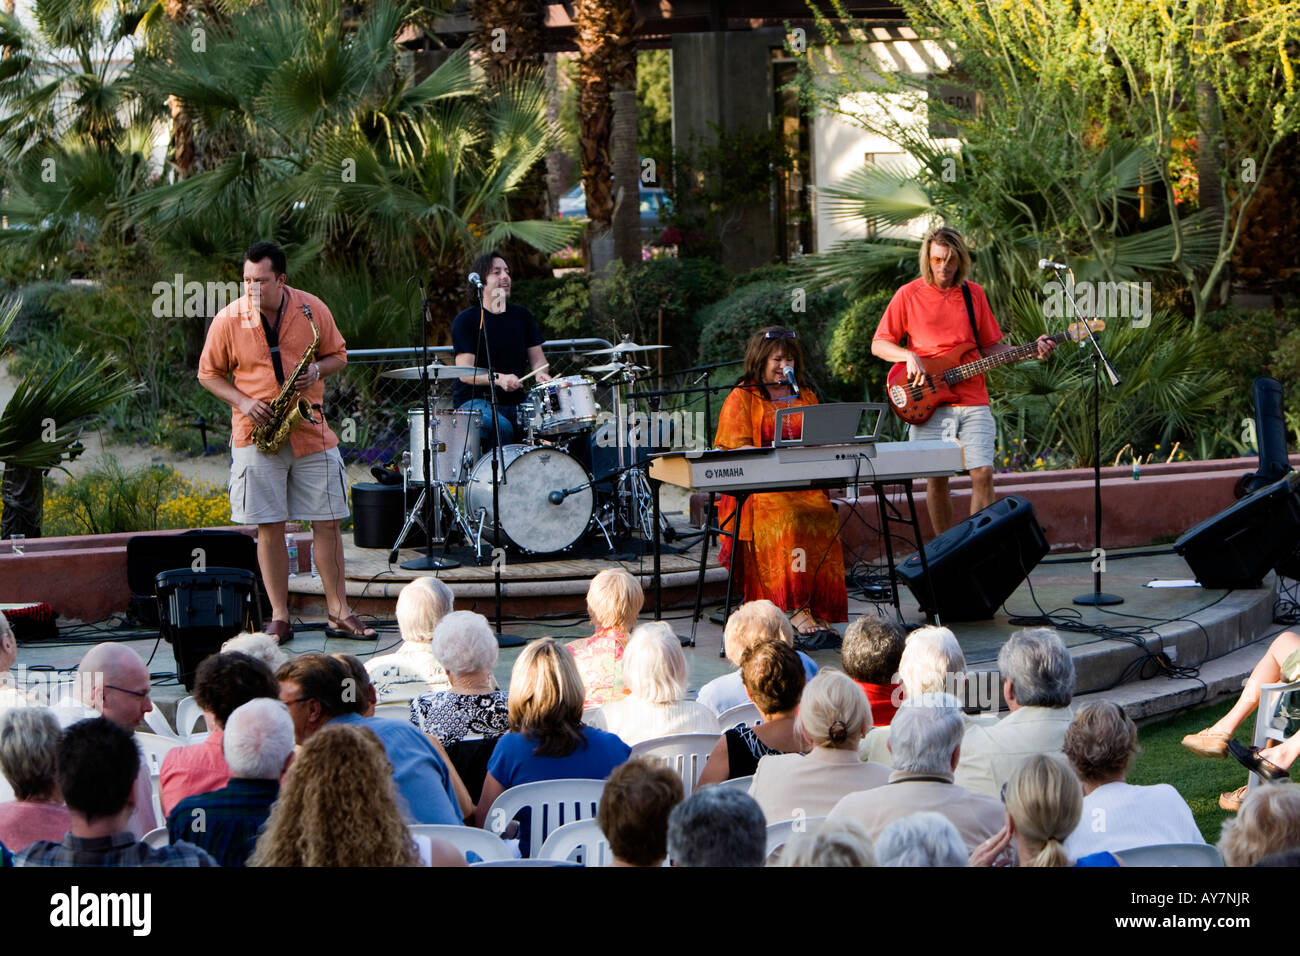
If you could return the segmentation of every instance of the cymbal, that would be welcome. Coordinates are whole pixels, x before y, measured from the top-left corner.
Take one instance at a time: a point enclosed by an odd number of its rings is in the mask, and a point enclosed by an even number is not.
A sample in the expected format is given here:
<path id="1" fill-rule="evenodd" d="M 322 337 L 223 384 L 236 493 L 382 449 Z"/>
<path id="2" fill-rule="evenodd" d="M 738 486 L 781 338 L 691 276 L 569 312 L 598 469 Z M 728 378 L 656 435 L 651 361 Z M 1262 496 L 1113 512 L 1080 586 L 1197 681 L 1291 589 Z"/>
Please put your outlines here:
<path id="1" fill-rule="evenodd" d="M 611 348 L 589 351 L 580 353 L 585 356 L 608 355 L 619 353 L 659 350 L 670 348 L 666 345 L 638 345 L 627 339 L 618 345 Z"/>
<path id="2" fill-rule="evenodd" d="M 610 363 L 603 365 L 585 367 L 584 372 L 595 373 L 604 373 L 621 371 L 627 369 L 637 372 L 647 372 L 648 368 L 628 363 Z"/>
<path id="3" fill-rule="evenodd" d="M 428 374 L 431 379 L 452 379 L 488 373 L 488 369 L 473 367 L 433 363 L 428 366 Z M 421 367 L 417 366 L 389 370 L 381 373 L 381 377 L 386 377 L 396 379 L 419 379 L 421 375 Z"/>

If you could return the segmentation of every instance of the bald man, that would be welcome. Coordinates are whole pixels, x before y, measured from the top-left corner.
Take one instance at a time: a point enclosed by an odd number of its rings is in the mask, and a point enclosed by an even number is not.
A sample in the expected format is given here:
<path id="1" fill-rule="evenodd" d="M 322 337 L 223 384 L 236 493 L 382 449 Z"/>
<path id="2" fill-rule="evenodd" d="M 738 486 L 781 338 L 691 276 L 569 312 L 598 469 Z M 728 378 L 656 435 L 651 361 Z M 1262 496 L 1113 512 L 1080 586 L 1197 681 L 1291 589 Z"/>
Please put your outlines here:
<path id="1" fill-rule="evenodd" d="M 131 647 L 115 643 L 103 643 L 91 648 L 83 657 L 78 667 L 75 704 L 59 706 L 55 712 L 64 728 L 88 716 L 102 716 L 130 732 L 134 732 L 146 713 L 152 710 L 150 674 L 144 662 Z M 160 825 L 153 808 L 153 792 L 148 761 L 141 758 L 135 789 L 135 807 L 127 827 L 137 840 Z"/>

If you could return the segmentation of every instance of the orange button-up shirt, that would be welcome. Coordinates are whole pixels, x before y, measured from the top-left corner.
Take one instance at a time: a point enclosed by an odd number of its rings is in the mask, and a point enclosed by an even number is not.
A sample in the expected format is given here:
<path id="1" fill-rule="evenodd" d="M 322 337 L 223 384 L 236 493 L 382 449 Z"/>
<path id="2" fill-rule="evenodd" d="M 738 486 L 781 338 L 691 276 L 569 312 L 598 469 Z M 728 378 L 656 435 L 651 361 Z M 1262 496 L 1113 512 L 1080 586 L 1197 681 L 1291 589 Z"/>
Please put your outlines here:
<path id="1" fill-rule="evenodd" d="M 270 404 L 278 395 L 282 387 L 276 380 L 269 347 L 258 312 L 247 295 L 243 295 L 216 314 L 208 331 L 198 370 L 198 379 L 226 378 L 232 374 L 235 387 L 245 394 Z M 312 341 L 312 331 L 301 306 L 307 304 L 320 335 L 315 362 L 331 356 L 346 361 L 346 344 L 327 306 L 317 296 L 286 286 L 283 293 L 289 298 L 284 309 L 279 336 L 282 367 L 287 380 Z M 317 407 L 313 414 L 322 424 L 302 422 L 290 433 L 289 439 L 295 458 L 336 447 L 339 440 L 325 422 L 322 414 Z M 253 444 L 253 423 L 240 410 L 232 408 L 232 445 L 242 447 Z M 300 393 L 314 407 L 323 403 L 324 382 L 318 381 Z"/>

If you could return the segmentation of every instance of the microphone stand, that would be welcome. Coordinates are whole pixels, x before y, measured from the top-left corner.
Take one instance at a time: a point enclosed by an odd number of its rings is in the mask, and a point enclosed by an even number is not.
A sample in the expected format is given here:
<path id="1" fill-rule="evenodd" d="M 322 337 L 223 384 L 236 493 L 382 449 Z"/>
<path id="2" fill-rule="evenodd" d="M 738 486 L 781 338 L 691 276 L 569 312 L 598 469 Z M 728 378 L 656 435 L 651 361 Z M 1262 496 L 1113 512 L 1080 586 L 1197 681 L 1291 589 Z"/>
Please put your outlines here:
<path id="1" fill-rule="evenodd" d="M 496 372 L 492 357 L 489 338 L 485 331 L 485 310 L 482 285 L 475 285 L 479 308 L 479 337 L 483 345 L 489 377 L 488 392 L 491 411 L 494 442 L 491 467 L 494 540 L 494 551 L 500 547 L 504 553 L 504 542 L 502 538 L 500 520 L 499 486 L 504 478 L 504 468 L 499 424 L 497 390 L 494 381 Z M 502 599 L 501 562 L 494 553 L 492 561 L 494 582 L 495 620 L 498 646 L 519 646 L 521 639 L 503 634 L 502 617 Z M 481 552 L 476 558 L 481 563 Z"/>
<path id="2" fill-rule="evenodd" d="M 436 534 L 441 532 L 441 521 L 434 521 L 434 508 L 442 509 L 441 486 L 435 486 L 432 459 L 430 390 L 428 340 L 431 323 L 429 315 L 427 291 L 422 278 L 420 282 L 421 300 L 421 364 L 420 377 L 423 413 L 423 428 L 424 520 L 426 543 L 424 556 L 401 564 L 402 569 L 413 570 L 441 570 L 459 567 L 461 562 L 449 557 L 435 557 L 433 553 L 433 542 Z M 433 429 L 434 437 L 437 430 Z"/>
<path id="3" fill-rule="evenodd" d="M 1073 293 L 1072 284 L 1061 280 L 1061 271 L 1072 274 L 1072 270 L 1052 266 L 1072 306 L 1072 310 L 1076 318 L 1080 320 L 1093 350 L 1091 356 L 1093 384 L 1094 499 L 1095 558 L 1104 554 L 1101 543 L 1102 512 L 1100 463 L 1101 459 L 1100 404 L 1100 369 L 1104 365 L 1111 388 L 1117 387 L 1121 381 L 1093 333 L 1087 317 L 1082 315 Z M 1107 606 L 1123 603 L 1124 599 L 1117 595 L 1101 592 L 1101 561 L 1094 561 L 1093 591 L 1072 598 L 1074 604 L 1088 606 Z"/>

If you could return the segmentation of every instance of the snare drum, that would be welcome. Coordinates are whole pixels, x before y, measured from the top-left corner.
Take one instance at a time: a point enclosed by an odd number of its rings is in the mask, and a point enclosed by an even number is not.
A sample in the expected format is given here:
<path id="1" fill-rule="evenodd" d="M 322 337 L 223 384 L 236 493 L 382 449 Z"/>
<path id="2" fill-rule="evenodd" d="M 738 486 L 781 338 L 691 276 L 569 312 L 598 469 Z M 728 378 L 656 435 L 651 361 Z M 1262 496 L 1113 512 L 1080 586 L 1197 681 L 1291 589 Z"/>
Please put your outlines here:
<path id="1" fill-rule="evenodd" d="M 500 523 L 503 536 L 522 550 L 533 553 L 549 553 L 565 549 L 578 540 L 586 529 L 593 513 L 593 495 L 586 470 L 570 456 L 553 448 L 507 445 L 501 449 L 505 480 L 499 487 Z M 479 511 L 486 512 L 484 531 L 491 536 L 493 526 L 492 456 L 490 452 L 474 465 L 465 488 L 466 510 L 472 522 Z M 581 490 L 562 496 L 558 503 L 551 503 L 551 493 L 581 487 Z"/>
<path id="2" fill-rule="evenodd" d="M 470 468 L 480 456 L 480 427 L 483 414 L 479 411 L 434 409 L 432 413 L 432 425 L 427 429 L 423 427 L 424 419 L 423 409 L 409 410 L 410 432 L 411 481 L 424 482 L 424 454 L 426 440 L 432 450 L 433 471 L 435 479 L 446 484 L 457 485 L 464 482 Z"/>
<path id="3" fill-rule="evenodd" d="M 529 390 L 529 398 L 533 407 L 537 433 L 546 436 L 584 431 L 596 423 L 600 406 L 595 402 L 596 383 L 587 375 L 561 377 L 535 386 Z"/>

